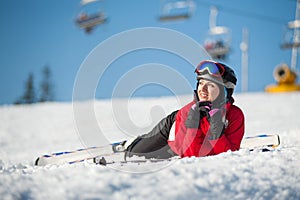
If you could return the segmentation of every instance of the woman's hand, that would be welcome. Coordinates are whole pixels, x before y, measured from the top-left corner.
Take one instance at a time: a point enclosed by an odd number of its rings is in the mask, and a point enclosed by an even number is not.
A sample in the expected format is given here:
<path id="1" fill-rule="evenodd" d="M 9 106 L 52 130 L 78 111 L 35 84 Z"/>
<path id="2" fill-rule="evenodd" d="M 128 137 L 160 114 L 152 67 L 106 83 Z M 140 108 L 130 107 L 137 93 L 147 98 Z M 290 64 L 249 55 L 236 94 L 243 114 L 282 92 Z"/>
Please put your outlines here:
<path id="1" fill-rule="evenodd" d="M 197 128 L 199 127 L 199 123 L 202 118 L 206 116 L 206 117 L 210 118 L 209 115 L 209 113 L 211 109 L 211 102 L 208 101 L 200 102 L 199 101 L 193 105 L 190 110 L 188 114 L 188 116 L 185 122 L 186 127 L 189 128 Z"/>

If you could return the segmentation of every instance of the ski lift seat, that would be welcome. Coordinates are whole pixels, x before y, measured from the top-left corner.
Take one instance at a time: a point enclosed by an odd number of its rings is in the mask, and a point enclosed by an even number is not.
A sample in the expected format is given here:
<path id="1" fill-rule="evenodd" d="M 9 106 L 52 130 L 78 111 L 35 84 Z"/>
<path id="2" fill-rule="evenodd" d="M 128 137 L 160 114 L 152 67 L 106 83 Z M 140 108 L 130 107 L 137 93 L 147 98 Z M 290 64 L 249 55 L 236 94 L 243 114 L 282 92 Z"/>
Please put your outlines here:
<path id="1" fill-rule="evenodd" d="M 83 29 L 86 33 L 90 33 L 98 26 L 107 22 L 107 16 L 106 16 L 103 8 L 103 4 L 102 0 L 81 0 L 80 3 L 80 10 L 74 21 L 77 26 L 81 29 Z"/>
<path id="2" fill-rule="evenodd" d="M 225 46 L 223 47 L 215 47 L 208 49 L 206 49 L 211 56 L 212 54 L 212 57 L 225 56 L 227 55 L 230 49 L 228 48 L 230 47 L 225 47 Z"/>
<path id="3" fill-rule="evenodd" d="M 79 26 L 79 27 L 84 28 L 91 28 L 99 24 L 103 24 L 106 20 L 106 18 L 104 14 L 102 13 L 98 13 L 90 16 L 79 16 L 79 17 L 76 21 Z"/>
<path id="4" fill-rule="evenodd" d="M 287 42 L 285 44 L 284 42 L 281 46 L 282 49 L 285 49 L 298 48 L 300 47 L 300 42 L 296 42 L 292 43 L 291 41 L 291 43 Z"/>
<path id="5" fill-rule="evenodd" d="M 298 34 L 296 35 L 295 36 L 295 31 L 297 31 L 298 32 L 300 28 L 300 20 L 294 20 L 296 21 L 292 21 L 287 24 L 284 35 L 283 42 L 280 46 L 283 49 L 299 48 L 300 46 L 300 44 L 299 39 L 300 39 Z"/>
<path id="6" fill-rule="evenodd" d="M 193 1 L 191 0 L 183 0 L 177 1 L 179 0 L 174 0 L 163 5 L 161 16 L 159 17 L 159 21 L 165 22 L 169 21 L 173 21 L 186 20 L 190 18 L 193 12 L 195 6 Z"/>
<path id="7" fill-rule="evenodd" d="M 160 15 L 159 20 L 163 22 L 167 21 L 171 21 L 184 20 L 188 19 L 192 16 L 189 14 L 181 14 L 177 15 L 169 15 L 161 16 Z"/>

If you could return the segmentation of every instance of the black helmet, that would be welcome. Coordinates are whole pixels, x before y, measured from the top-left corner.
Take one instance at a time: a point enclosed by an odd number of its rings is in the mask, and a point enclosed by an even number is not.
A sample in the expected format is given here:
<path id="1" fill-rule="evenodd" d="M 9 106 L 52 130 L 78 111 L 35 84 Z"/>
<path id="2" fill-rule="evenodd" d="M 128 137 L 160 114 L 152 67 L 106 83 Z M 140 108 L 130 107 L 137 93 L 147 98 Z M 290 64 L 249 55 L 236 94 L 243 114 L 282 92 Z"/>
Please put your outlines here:
<path id="1" fill-rule="evenodd" d="M 203 79 L 207 79 L 215 82 L 222 85 L 227 88 L 234 88 L 237 82 L 237 79 L 235 74 L 233 70 L 225 64 L 208 60 L 207 60 L 200 62 L 196 69 L 194 73 L 197 73 L 197 80 Z"/>

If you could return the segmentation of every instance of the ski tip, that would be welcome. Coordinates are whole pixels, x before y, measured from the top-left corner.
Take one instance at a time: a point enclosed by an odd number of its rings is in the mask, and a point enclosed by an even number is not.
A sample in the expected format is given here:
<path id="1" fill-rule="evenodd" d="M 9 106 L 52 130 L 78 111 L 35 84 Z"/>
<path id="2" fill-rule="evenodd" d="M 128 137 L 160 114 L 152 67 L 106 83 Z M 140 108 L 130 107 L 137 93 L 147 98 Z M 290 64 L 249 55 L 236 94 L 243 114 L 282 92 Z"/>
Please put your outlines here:
<path id="1" fill-rule="evenodd" d="M 281 144 L 281 140 L 279 135 L 275 135 L 277 136 L 277 144 L 275 144 L 271 147 L 275 148 L 279 147 Z"/>
<path id="2" fill-rule="evenodd" d="M 38 166 L 39 164 L 40 157 L 38 157 L 35 161 L 35 166 Z"/>

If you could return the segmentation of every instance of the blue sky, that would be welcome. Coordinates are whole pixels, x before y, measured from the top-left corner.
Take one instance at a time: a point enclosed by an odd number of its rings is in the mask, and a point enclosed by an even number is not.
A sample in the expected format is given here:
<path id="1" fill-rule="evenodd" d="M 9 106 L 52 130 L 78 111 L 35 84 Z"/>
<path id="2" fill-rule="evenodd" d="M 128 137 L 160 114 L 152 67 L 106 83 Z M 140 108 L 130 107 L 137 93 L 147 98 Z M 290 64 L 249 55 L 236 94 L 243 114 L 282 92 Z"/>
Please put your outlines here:
<path id="1" fill-rule="evenodd" d="M 242 30 L 245 26 L 249 32 L 249 92 L 263 91 L 265 86 L 274 82 L 273 75 L 274 67 L 283 62 L 290 64 L 291 56 L 291 50 L 281 50 L 279 46 L 282 41 L 285 23 L 294 20 L 296 0 L 254 0 L 250 1 L 234 0 L 198 0 L 194 1 L 197 7 L 192 17 L 186 21 L 175 23 L 161 23 L 157 19 L 162 1 L 158 0 L 109 0 L 103 1 L 101 6 L 109 18 L 108 23 L 98 27 L 88 36 L 73 23 L 81 8 L 78 0 L 18 0 L 1 0 L 0 5 L 1 42 L 0 49 L 1 54 L 0 65 L 0 104 L 11 104 L 24 92 L 24 85 L 29 73 L 34 73 L 36 90 L 38 88 L 41 78 L 42 68 L 47 64 L 52 70 L 56 101 L 72 101 L 73 87 L 77 73 L 82 63 L 92 50 L 100 43 L 120 32 L 136 28 L 151 27 L 160 27 L 175 30 L 187 35 L 202 45 L 207 35 L 210 6 L 215 5 L 219 10 L 217 21 L 217 25 L 226 26 L 231 29 L 232 51 L 225 63 L 233 67 L 240 79 L 241 73 L 241 57 L 240 44 L 242 40 Z M 120 58 L 115 64 L 127 66 L 126 70 L 113 69 L 104 78 L 106 87 L 96 92 L 96 98 L 111 98 L 113 87 L 117 80 L 128 70 L 144 63 L 161 63 L 172 67 L 181 72 L 179 68 L 186 63 L 164 53 L 145 50 L 134 55 L 128 54 L 126 58 Z M 136 92 L 135 96 L 158 96 L 170 94 L 167 90 L 154 85 L 149 88 L 145 87 Z M 191 84 L 194 84 L 194 76 L 192 71 L 183 72 L 185 77 L 189 79 Z M 241 92 L 240 80 L 235 91 Z"/>

